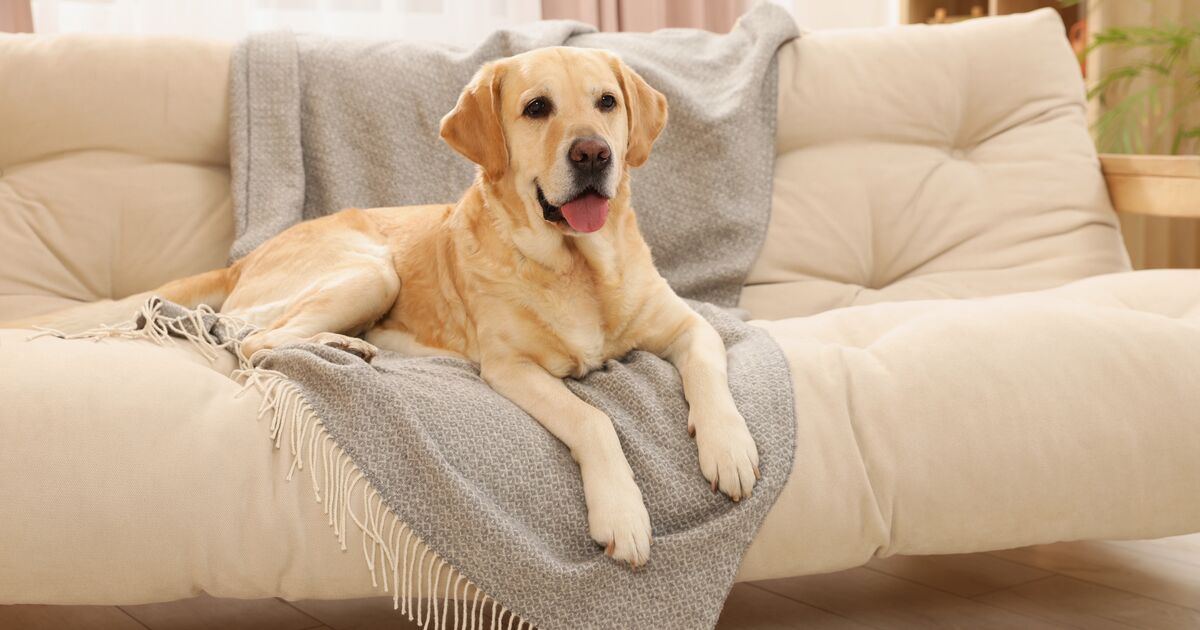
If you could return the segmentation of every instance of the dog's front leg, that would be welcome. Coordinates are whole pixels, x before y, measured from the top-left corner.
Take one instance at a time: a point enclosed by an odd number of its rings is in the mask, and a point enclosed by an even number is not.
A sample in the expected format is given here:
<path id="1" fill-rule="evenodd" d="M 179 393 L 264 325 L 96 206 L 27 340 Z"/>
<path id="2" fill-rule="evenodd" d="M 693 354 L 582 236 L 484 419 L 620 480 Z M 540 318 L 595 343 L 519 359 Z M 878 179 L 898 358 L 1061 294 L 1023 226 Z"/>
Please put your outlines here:
<path id="1" fill-rule="evenodd" d="M 642 497 L 611 421 L 604 413 L 576 397 L 562 381 L 535 364 L 525 361 L 485 362 L 481 366 L 482 377 L 491 387 L 523 409 L 568 447 L 581 472 L 588 514 L 590 536 L 615 559 L 627 562 L 636 568 L 648 560 L 651 541 L 651 525 Z"/>
<path id="2" fill-rule="evenodd" d="M 758 450 L 742 416 L 736 407 L 729 388 L 727 374 L 727 360 L 724 343 L 712 326 L 677 297 L 668 308 L 676 317 L 665 316 L 658 321 L 665 323 L 650 348 L 673 363 L 681 375 L 685 396 L 689 404 L 688 430 L 695 436 L 701 472 L 712 485 L 714 492 L 718 488 L 736 502 L 751 495 L 754 484 L 760 476 Z"/>

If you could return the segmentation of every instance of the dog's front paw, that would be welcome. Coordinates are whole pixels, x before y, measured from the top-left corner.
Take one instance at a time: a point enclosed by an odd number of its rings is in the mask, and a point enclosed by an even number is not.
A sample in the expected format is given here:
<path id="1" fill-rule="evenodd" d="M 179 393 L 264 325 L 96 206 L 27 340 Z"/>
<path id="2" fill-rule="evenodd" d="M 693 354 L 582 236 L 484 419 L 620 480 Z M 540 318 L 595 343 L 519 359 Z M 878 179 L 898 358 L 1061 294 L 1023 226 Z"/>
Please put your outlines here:
<path id="1" fill-rule="evenodd" d="M 761 476 L 758 466 L 759 460 L 757 447 L 741 416 L 737 415 L 734 419 L 694 423 L 700 467 L 704 478 L 709 481 L 714 492 L 719 489 L 736 502 L 751 496 L 754 485 Z"/>
<path id="2" fill-rule="evenodd" d="M 627 483 L 607 485 L 588 495 L 588 515 L 590 536 L 605 549 L 605 553 L 617 561 L 626 562 L 635 569 L 646 564 L 649 557 L 652 532 L 650 519 L 636 484 L 631 478 Z"/>

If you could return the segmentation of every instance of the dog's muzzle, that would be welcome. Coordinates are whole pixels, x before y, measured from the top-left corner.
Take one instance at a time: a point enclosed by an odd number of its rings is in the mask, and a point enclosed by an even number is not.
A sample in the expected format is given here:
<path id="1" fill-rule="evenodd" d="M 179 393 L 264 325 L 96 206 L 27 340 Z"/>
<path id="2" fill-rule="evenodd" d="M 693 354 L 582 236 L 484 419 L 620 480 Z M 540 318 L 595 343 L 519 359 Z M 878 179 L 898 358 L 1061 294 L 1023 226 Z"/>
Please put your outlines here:
<path id="1" fill-rule="evenodd" d="M 597 136 L 588 136 L 575 139 L 566 154 L 572 169 L 573 193 L 559 205 L 549 202 L 539 184 L 537 188 L 537 199 L 543 211 L 543 218 L 549 222 L 565 224 L 576 231 L 586 233 L 594 232 L 602 228 L 607 218 L 609 207 L 608 185 L 612 170 L 611 148 L 605 140 Z"/>

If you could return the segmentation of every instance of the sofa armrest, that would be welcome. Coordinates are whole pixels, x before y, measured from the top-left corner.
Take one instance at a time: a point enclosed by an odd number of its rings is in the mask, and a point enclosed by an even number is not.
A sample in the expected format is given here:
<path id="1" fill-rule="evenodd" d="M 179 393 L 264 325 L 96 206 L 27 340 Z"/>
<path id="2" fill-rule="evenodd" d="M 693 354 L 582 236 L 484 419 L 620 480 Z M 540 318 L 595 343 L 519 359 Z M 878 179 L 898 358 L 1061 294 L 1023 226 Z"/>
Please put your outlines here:
<path id="1" fill-rule="evenodd" d="M 1110 196 L 1115 209 L 1119 212 L 1167 217 L 1200 218 L 1200 156 L 1135 155 L 1101 154 L 1100 160 Z"/>

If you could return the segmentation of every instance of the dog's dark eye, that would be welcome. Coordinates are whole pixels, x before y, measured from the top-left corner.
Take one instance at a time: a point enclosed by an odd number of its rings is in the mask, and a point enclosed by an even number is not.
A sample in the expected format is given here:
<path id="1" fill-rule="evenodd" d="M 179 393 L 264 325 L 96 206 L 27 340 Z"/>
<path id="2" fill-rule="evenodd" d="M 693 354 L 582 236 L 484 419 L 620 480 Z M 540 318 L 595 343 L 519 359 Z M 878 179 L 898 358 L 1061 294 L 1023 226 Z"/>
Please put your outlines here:
<path id="1" fill-rule="evenodd" d="M 612 110 L 616 104 L 616 98 L 611 94 L 605 94 L 598 100 L 598 106 L 601 110 L 606 111 Z"/>
<path id="2" fill-rule="evenodd" d="M 539 97 L 530 101 L 526 106 L 523 112 L 524 116 L 531 118 L 542 118 L 548 115 L 551 110 L 551 103 L 543 97 Z"/>

